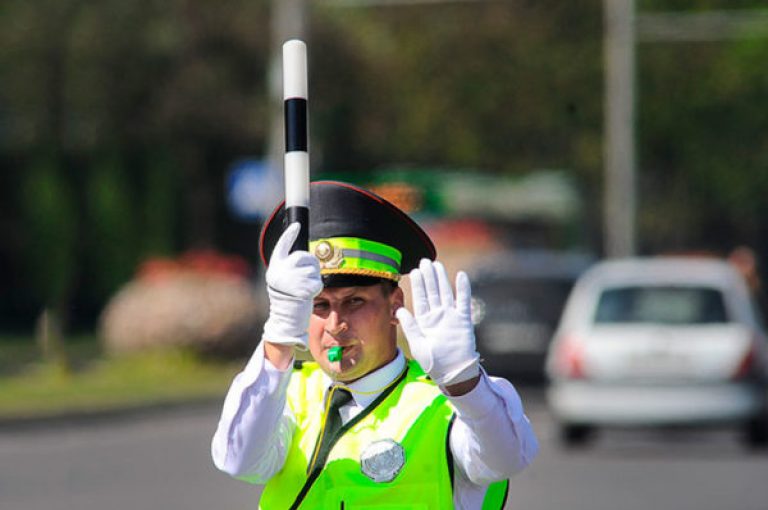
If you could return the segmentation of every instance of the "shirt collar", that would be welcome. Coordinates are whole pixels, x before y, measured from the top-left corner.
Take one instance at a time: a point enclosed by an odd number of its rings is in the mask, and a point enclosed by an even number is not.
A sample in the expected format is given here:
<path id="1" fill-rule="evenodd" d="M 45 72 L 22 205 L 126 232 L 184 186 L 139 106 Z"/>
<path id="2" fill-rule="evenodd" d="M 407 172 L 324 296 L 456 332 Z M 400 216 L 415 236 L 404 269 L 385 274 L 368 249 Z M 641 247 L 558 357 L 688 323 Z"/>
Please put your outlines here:
<path id="1" fill-rule="evenodd" d="M 396 379 L 402 372 L 406 363 L 403 353 L 398 349 L 395 359 L 383 366 L 355 381 L 344 385 L 351 390 L 352 395 L 356 405 L 366 407 L 378 397 L 390 383 Z"/>

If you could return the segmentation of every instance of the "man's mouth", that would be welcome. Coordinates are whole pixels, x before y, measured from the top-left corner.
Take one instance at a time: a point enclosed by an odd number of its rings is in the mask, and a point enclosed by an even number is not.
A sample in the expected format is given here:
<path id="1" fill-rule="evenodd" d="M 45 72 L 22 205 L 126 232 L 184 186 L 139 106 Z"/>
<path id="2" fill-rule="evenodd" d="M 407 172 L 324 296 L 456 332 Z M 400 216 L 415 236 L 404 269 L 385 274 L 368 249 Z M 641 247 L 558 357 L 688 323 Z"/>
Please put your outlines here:
<path id="1" fill-rule="evenodd" d="M 344 359 L 348 359 L 350 355 L 353 355 L 353 351 L 355 351 L 355 345 L 357 344 L 352 343 L 340 345 L 338 343 L 325 347 L 325 355 L 327 360 L 332 363 L 338 362 L 340 363 Z"/>
<path id="2" fill-rule="evenodd" d="M 342 360 L 343 354 L 343 346 L 333 346 L 328 349 L 327 353 L 328 361 L 331 362 L 338 362 Z"/>

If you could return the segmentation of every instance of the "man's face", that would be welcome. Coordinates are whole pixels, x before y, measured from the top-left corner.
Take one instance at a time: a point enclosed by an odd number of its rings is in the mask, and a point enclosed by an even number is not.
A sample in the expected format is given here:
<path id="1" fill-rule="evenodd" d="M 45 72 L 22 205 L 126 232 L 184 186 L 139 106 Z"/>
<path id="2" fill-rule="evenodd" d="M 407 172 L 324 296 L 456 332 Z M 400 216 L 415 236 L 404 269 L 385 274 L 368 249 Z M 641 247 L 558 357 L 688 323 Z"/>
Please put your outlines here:
<path id="1" fill-rule="evenodd" d="M 396 320 L 393 313 L 403 305 L 403 294 L 400 287 L 390 291 L 381 284 L 353 287 L 325 288 L 315 299 L 309 330 L 309 348 L 314 358 L 323 370 L 336 380 L 347 382 L 353 381 L 393 360 L 396 352 Z M 328 357 L 328 350 L 335 346 L 343 346 L 343 355 L 341 361 L 329 362 Z"/>

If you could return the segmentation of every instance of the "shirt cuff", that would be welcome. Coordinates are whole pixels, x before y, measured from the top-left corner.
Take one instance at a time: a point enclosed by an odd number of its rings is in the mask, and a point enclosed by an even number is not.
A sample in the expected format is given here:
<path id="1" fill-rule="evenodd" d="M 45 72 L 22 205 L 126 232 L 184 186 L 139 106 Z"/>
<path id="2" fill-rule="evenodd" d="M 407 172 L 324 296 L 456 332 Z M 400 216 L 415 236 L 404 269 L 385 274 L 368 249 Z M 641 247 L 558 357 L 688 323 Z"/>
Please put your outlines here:
<path id="1" fill-rule="evenodd" d="M 295 361 L 295 357 L 291 359 L 291 361 L 285 369 L 280 369 L 275 366 L 270 360 L 264 357 L 264 370 L 271 375 L 282 375 L 287 374 L 292 372 L 294 363 Z"/>
<path id="2" fill-rule="evenodd" d="M 485 372 L 481 370 L 481 376 L 477 384 L 472 390 L 465 394 L 460 396 L 448 396 L 449 400 L 454 406 L 462 418 L 470 420 L 478 420 L 495 411 L 500 403 L 498 398 L 491 388 Z"/>
<path id="3" fill-rule="evenodd" d="M 278 381 L 288 380 L 293 368 L 293 359 L 285 370 L 281 370 L 276 367 L 265 357 L 264 343 L 260 342 L 243 370 L 238 376 L 236 380 L 238 387 L 243 388 L 247 388 L 255 384 L 263 372 L 269 382 L 266 387 L 274 387 Z"/>

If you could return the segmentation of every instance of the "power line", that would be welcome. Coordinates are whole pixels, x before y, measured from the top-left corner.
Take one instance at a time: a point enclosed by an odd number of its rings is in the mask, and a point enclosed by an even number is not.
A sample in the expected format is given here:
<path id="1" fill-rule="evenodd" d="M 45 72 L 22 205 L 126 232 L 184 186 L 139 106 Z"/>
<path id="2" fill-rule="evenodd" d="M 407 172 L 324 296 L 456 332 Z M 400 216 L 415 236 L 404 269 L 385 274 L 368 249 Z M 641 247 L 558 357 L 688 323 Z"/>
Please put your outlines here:
<path id="1" fill-rule="evenodd" d="M 494 0 L 318 0 L 316 4 L 331 7 L 367 7 L 398 6 L 421 5 L 441 4 L 456 3 L 488 3 Z"/>
<path id="2" fill-rule="evenodd" d="M 703 42 L 768 37 L 768 10 L 719 10 L 702 12 L 656 12 L 638 13 L 636 18 L 638 42 Z"/>

